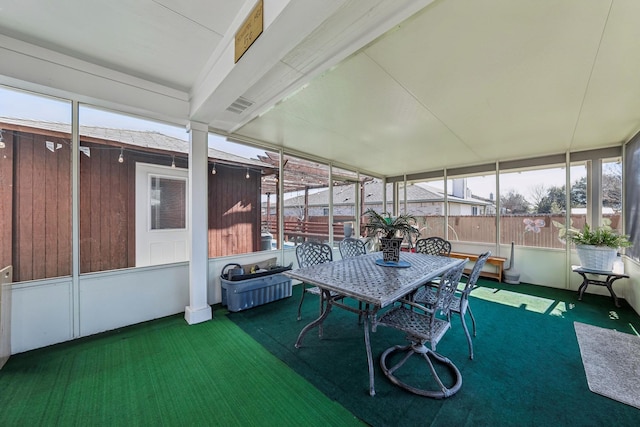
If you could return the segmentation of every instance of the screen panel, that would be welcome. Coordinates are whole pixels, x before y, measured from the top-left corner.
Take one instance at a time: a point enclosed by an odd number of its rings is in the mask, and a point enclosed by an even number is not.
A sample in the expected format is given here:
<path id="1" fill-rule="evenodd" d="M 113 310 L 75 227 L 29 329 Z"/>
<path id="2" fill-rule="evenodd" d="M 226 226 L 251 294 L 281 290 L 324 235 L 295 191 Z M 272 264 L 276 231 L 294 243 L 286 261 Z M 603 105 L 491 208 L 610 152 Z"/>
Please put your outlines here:
<path id="1" fill-rule="evenodd" d="M 640 193 L 637 188 L 640 188 L 640 136 L 636 135 L 626 146 L 624 176 L 625 182 L 624 199 L 625 203 L 624 207 L 625 219 L 625 232 L 630 236 L 630 240 L 635 244 L 632 247 L 625 250 L 625 254 L 637 261 L 640 260 Z"/>

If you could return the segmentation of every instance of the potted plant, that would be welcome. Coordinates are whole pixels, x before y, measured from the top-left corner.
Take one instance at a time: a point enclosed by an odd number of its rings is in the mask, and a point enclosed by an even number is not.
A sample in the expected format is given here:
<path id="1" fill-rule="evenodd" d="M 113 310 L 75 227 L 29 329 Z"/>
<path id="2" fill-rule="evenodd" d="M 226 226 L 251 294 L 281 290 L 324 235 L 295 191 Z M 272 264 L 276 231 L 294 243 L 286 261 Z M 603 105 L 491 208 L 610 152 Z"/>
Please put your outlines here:
<path id="1" fill-rule="evenodd" d="M 400 246 L 405 237 L 417 233 L 417 228 L 415 227 L 416 221 L 414 216 L 407 214 L 400 215 L 396 217 L 392 217 L 389 213 L 379 213 L 372 209 L 368 209 L 365 213 L 367 220 L 365 227 L 369 236 L 375 237 L 379 237 L 383 253 L 383 261 L 399 263 Z"/>
<path id="2" fill-rule="evenodd" d="M 570 229 L 567 233 L 568 240 L 574 243 L 582 266 L 584 268 L 600 271 L 611 271 L 617 255 L 619 248 L 628 247 L 632 246 L 628 236 L 619 234 L 608 226 L 597 227 L 592 229 L 587 223 L 581 230 Z"/>

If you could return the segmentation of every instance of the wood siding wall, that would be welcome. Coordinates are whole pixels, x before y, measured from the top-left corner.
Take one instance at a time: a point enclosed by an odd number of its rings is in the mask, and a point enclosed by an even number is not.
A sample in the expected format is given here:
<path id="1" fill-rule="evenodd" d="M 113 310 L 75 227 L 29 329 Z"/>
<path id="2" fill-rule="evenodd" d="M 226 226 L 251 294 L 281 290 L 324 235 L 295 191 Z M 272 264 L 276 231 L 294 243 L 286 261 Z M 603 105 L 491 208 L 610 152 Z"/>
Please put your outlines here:
<path id="1" fill-rule="evenodd" d="M 80 153 L 80 272 L 84 273 L 130 267 L 135 266 L 135 212 L 134 208 L 135 188 L 135 169 L 134 156 L 127 154 L 123 163 L 118 162 L 119 149 L 82 141 L 82 146 L 90 148 L 90 156 Z"/>
<path id="2" fill-rule="evenodd" d="M 71 156 L 69 139 L 16 131 L 4 133 L 5 148 L 0 152 L 0 266 L 13 265 L 13 281 L 23 281 L 71 275 Z M 172 159 L 168 155 L 125 150 L 124 163 L 117 162 L 121 147 L 82 140 L 81 145 L 90 149 L 90 157 L 80 152 L 80 273 L 135 267 L 135 163 L 140 162 L 170 166 Z M 209 175 L 209 257 L 247 253 L 260 250 L 260 171 L 250 169 L 250 179 L 245 179 L 247 169 L 216 164 L 217 175 Z M 176 166 L 186 168 L 188 162 L 183 158 L 176 158 Z M 53 142 L 53 152 L 47 148 L 46 141 Z"/>
<path id="3" fill-rule="evenodd" d="M 14 133 L 3 151 L 9 160 L 3 159 L 2 168 L 2 224 L 2 265 L 13 265 L 13 281 L 20 281 L 71 275 L 71 155 L 68 140 L 54 137 L 19 132 Z M 50 144 L 51 149 L 47 148 L 47 140 Z"/>
<path id="4" fill-rule="evenodd" d="M 14 145 L 13 140 L 13 135 L 5 133 L 3 137 L 5 144 L 5 148 L 0 150 L 0 269 L 12 264 L 13 218 L 13 150 Z"/>
<path id="5" fill-rule="evenodd" d="M 261 176 L 258 170 L 249 170 L 250 179 L 246 179 L 247 169 L 216 164 L 216 175 L 208 174 L 208 188 L 209 210 L 208 214 L 209 234 L 209 257 L 225 256 L 242 253 L 254 252 L 260 249 L 261 229 L 261 186 Z"/>

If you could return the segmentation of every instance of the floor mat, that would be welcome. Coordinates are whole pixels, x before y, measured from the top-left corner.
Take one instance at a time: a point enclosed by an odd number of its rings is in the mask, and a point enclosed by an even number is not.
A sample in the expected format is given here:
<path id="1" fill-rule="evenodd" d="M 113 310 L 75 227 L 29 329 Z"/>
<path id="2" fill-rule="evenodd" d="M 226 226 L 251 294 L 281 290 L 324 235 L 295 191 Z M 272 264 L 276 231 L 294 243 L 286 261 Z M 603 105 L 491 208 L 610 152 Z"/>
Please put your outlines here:
<path id="1" fill-rule="evenodd" d="M 635 407 L 640 409 L 640 360 L 638 356 L 640 352 L 640 337 L 629 334 L 585 324 L 578 322 L 574 322 L 575 329 L 589 388 L 593 392 Z"/>

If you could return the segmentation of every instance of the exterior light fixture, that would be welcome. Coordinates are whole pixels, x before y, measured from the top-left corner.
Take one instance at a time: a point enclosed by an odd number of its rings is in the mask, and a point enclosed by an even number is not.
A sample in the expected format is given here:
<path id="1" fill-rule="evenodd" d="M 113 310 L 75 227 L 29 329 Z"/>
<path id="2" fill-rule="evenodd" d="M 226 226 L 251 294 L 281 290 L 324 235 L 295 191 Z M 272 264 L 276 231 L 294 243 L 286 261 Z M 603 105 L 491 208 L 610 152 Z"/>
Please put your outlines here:
<path id="1" fill-rule="evenodd" d="M 216 174 L 216 170 L 215 163 L 213 163 L 213 165 L 212 169 L 211 174 L 214 175 Z"/>
<path id="2" fill-rule="evenodd" d="M 247 171 L 245 177 L 246 179 L 250 179 L 249 169 L 247 167 Z"/>
<path id="3" fill-rule="evenodd" d="M 175 157 L 176 156 L 172 155 L 172 159 L 171 168 L 175 169 L 176 168 L 175 161 Z"/>
<path id="4" fill-rule="evenodd" d="M 124 161 L 123 153 L 123 149 L 122 147 L 119 155 L 118 160 L 119 163 L 123 163 Z"/>

